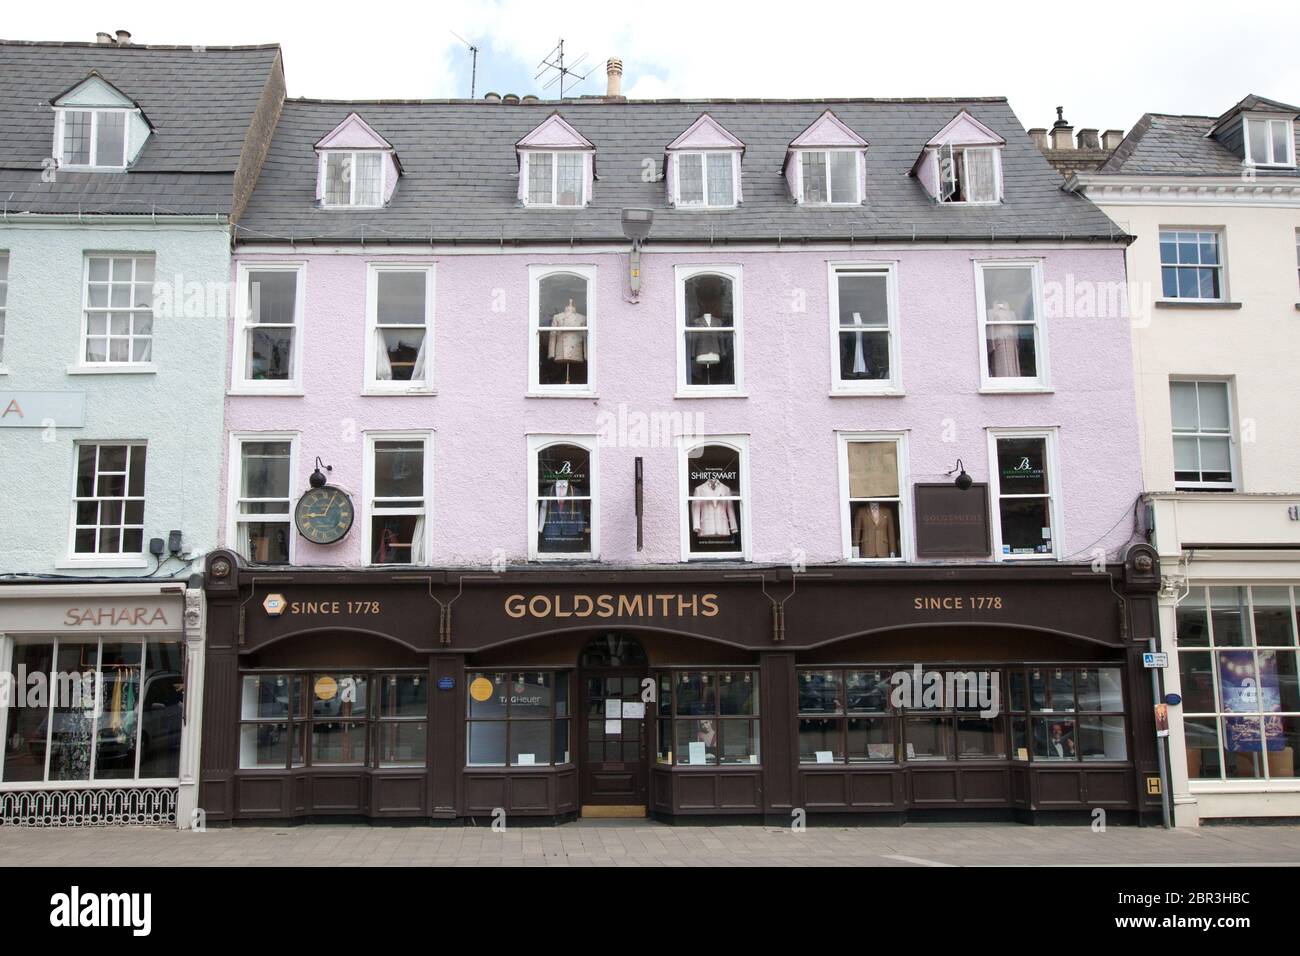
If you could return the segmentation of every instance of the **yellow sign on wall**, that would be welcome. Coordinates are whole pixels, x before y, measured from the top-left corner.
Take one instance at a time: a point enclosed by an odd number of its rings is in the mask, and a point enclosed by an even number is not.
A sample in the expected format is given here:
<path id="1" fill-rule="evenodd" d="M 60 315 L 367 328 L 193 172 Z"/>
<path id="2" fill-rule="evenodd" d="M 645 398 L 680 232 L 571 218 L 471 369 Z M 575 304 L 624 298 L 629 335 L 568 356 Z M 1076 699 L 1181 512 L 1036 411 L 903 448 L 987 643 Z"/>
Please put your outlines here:
<path id="1" fill-rule="evenodd" d="M 493 684 L 488 678 L 480 676 L 471 683 L 469 688 L 471 696 L 475 701 L 482 702 L 486 701 L 492 696 L 493 690 Z"/>

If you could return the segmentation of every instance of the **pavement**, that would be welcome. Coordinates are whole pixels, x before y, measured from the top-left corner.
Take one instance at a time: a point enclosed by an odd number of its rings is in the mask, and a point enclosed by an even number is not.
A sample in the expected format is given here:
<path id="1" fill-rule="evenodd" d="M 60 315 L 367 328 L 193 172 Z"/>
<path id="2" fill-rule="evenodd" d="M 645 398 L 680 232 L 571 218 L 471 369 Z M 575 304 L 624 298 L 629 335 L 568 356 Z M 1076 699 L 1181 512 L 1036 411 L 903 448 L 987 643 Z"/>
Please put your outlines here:
<path id="1" fill-rule="evenodd" d="M 136 827 L 60 829 L 0 828 L 0 865 L 9 866 L 385 866 L 835 866 L 914 867 L 1009 865 L 1147 866 L 1244 865 L 1300 866 L 1300 826 L 1222 825 L 1171 830 L 1116 826 L 1097 833 L 1089 827 L 1033 827 L 1015 824 L 915 824 L 890 828 L 814 826 L 802 831 L 766 826 L 674 826 L 646 820 L 582 820 L 557 826 L 524 826 L 495 831 L 488 827 L 377 827 L 341 824 L 224 828 L 193 832 Z"/>

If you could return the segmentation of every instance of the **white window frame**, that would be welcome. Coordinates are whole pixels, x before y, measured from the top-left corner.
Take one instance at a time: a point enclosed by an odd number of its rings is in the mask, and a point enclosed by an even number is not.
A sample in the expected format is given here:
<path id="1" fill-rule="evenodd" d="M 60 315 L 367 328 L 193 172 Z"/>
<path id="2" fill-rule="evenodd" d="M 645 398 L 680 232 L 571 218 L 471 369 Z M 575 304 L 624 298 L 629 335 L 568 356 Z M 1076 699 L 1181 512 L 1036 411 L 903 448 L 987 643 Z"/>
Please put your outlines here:
<path id="1" fill-rule="evenodd" d="M 72 372 L 156 372 L 157 365 L 153 358 L 157 335 L 156 330 L 157 312 L 154 302 L 148 309 L 132 306 L 117 308 L 107 305 L 102 307 L 90 305 L 90 263 L 92 259 L 108 259 L 110 272 L 109 291 L 111 304 L 112 262 L 119 260 L 130 260 L 132 264 L 132 279 L 130 283 L 133 293 L 138 260 L 153 259 L 155 267 L 155 277 L 152 286 L 157 283 L 156 256 L 154 252 L 87 252 L 83 256 L 83 270 L 80 339 L 77 361 L 67 369 Z M 111 329 L 111 313 L 131 313 L 132 332 L 127 334 L 128 356 L 133 354 L 136 338 L 134 331 L 135 314 L 147 312 L 151 318 L 151 331 L 147 337 L 150 342 L 150 360 L 136 361 L 130 358 L 124 361 L 89 361 L 86 356 L 89 339 L 89 318 L 92 311 L 106 316 L 107 327 Z M 106 332 L 106 357 L 109 353 L 108 346 L 112 332 Z"/>
<path id="2" fill-rule="evenodd" d="M 680 553 L 682 562 L 693 562 L 751 560 L 752 546 L 752 531 L 749 450 L 749 436 L 745 434 L 678 436 L 679 487 L 678 509 L 679 519 Z M 722 445 L 738 451 L 740 465 L 740 516 L 741 550 L 734 552 L 691 552 L 690 547 L 690 451 L 706 445 Z"/>
<path id="3" fill-rule="evenodd" d="M 592 153 L 588 150 L 562 149 L 558 150 L 536 149 L 521 150 L 523 158 L 521 173 L 523 178 L 522 197 L 525 206 L 532 208 L 563 209 L 580 209 L 586 207 L 590 200 L 590 190 L 589 181 L 591 174 Z M 558 157 L 562 154 L 572 155 L 576 153 L 582 157 L 582 174 L 580 180 L 581 197 L 577 204 L 558 204 Z M 531 157 L 540 154 L 551 154 L 550 202 L 533 202 L 529 200 L 531 176 Z"/>
<path id="4" fill-rule="evenodd" d="M 798 170 L 798 204 L 819 207 L 826 206 L 841 207 L 852 207 L 861 205 L 862 199 L 863 150 L 859 147 L 800 147 L 797 152 Z M 830 154 L 847 152 L 855 154 L 854 197 L 851 201 L 834 201 L 831 175 L 831 163 Z M 808 153 L 821 153 L 825 155 L 824 168 L 826 179 L 828 200 L 819 202 L 807 200 L 804 193 L 804 163 Z"/>
<path id="5" fill-rule="evenodd" d="M 677 398 L 716 397 L 746 397 L 744 371 L 743 266 L 736 264 L 694 264 L 675 266 L 676 351 L 677 355 Z M 688 385 L 686 339 L 685 286 L 688 279 L 700 275 L 718 275 L 729 279 L 732 283 L 733 309 L 733 324 L 734 384 L 712 385 Z"/>
<path id="6" fill-rule="evenodd" d="M 66 554 L 67 558 L 57 564 L 57 568 L 147 568 L 150 564 L 147 550 L 148 540 L 144 530 L 148 524 L 142 525 L 141 548 L 139 552 L 124 551 L 115 553 L 77 552 L 75 548 L 77 526 L 77 506 L 80 500 L 77 494 L 77 482 L 81 447 L 92 446 L 96 447 L 96 463 L 95 472 L 97 485 L 99 448 L 114 445 L 146 447 L 145 484 L 145 493 L 142 499 L 147 509 L 149 468 L 148 443 L 145 439 L 105 439 L 77 440 L 73 442 L 72 468 L 71 503 Z M 100 500 L 96 487 L 89 499 Z M 130 463 L 128 458 L 127 489 L 129 493 L 129 471 Z M 125 494 L 122 498 L 123 508 L 130 496 Z"/>
<path id="7" fill-rule="evenodd" d="M 288 503 L 290 508 L 285 514 L 285 522 L 289 529 L 289 543 L 288 568 L 296 564 L 298 535 L 294 514 L 296 503 L 301 494 L 299 486 L 300 433 L 295 431 L 233 431 L 229 433 L 227 458 L 226 547 L 238 553 L 239 506 L 242 471 L 242 445 L 247 442 L 286 442 L 290 443 Z M 251 520 L 264 521 L 275 516 L 258 515 L 250 516 Z M 242 556 L 247 560 L 251 560 L 247 554 Z"/>
<path id="8" fill-rule="evenodd" d="M 0 250 L 0 375 L 8 374 L 5 362 L 5 353 L 6 337 L 8 332 L 7 321 L 10 256 L 7 250 Z M 1297 239 L 1297 248 L 1300 252 L 1300 235 Z"/>
<path id="9" fill-rule="evenodd" d="M 414 262 L 373 262 L 368 264 L 367 277 L 367 303 L 366 334 L 364 346 L 363 394 L 400 395 L 425 395 L 436 394 L 436 385 L 434 379 L 435 359 L 434 338 L 436 277 L 434 264 Z M 385 273 L 423 273 L 425 277 L 425 374 L 423 382 L 403 381 L 385 381 L 377 378 L 376 368 L 379 351 L 378 293 L 379 277 Z M 384 326 L 389 329 L 400 326 Z"/>
<path id="10" fill-rule="evenodd" d="M 994 559 L 1000 562 L 1062 560 L 1064 534 L 1061 516 L 1063 511 L 1058 448 L 1058 427 L 1044 427 L 986 428 L 989 478 L 990 517 Z M 1048 552 L 1022 555 L 1004 554 L 1001 523 L 1001 492 L 997 453 L 997 440 L 1010 438 L 1044 438 L 1047 477 L 1052 550 Z"/>
<path id="11" fill-rule="evenodd" d="M 831 395 L 883 395 L 900 396 L 904 394 L 902 379 L 900 330 L 899 326 L 900 300 L 898 290 L 897 261 L 840 261 L 832 260 L 827 262 L 828 288 L 828 306 L 831 341 Z M 842 272 L 868 272 L 884 274 L 887 285 L 887 324 L 885 328 L 889 337 L 890 378 L 881 380 L 844 380 L 841 376 L 839 344 L 841 330 L 838 276 Z M 871 326 L 863 330 L 880 331 Z"/>
<path id="12" fill-rule="evenodd" d="M 841 521 L 842 554 L 846 561 L 868 564 L 888 564 L 913 561 L 915 553 L 914 526 L 912 515 L 912 492 L 909 466 L 908 435 L 907 431 L 839 431 L 837 435 L 839 479 L 840 483 L 839 506 Z M 898 467 L 899 501 L 898 513 L 899 523 L 899 555 L 895 558 L 854 558 L 852 550 L 852 503 L 850 495 L 848 448 L 851 443 L 890 442 L 895 444 Z"/>
<path id="13" fill-rule="evenodd" d="M 242 261 L 238 264 L 232 360 L 231 395 L 302 395 L 302 368 L 305 304 L 307 289 L 307 267 L 304 261 Z M 251 322 L 249 286 L 250 275 L 255 272 L 293 272 L 296 276 L 293 361 L 293 377 L 284 381 L 258 381 L 244 376 L 249 358 L 249 332 L 261 324 Z"/>
<path id="14" fill-rule="evenodd" d="M 321 151 L 319 172 L 321 187 L 321 206 L 327 209 L 370 209 L 383 208 L 387 189 L 387 150 L 373 149 L 358 149 L 352 150 L 330 149 Z M 355 174 L 357 167 L 357 156 L 361 154 L 378 155 L 380 159 L 379 166 L 379 175 L 378 202 L 363 204 L 357 202 L 357 178 Z M 349 184 L 349 201 L 345 203 L 329 203 L 328 198 L 328 180 L 327 173 L 329 158 L 333 156 L 340 156 L 348 158 L 350 172 L 347 180 Z"/>
<path id="15" fill-rule="evenodd" d="M 1227 377 L 1174 375 L 1169 378 L 1170 388 L 1169 392 L 1170 422 L 1169 432 L 1171 453 L 1173 449 L 1173 438 L 1179 437 L 1228 439 L 1231 479 L 1228 483 L 1212 482 L 1181 482 L 1174 478 L 1175 491 L 1199 491 L 1234 492 L 1241 490 L 1241 470 L 1233 379 Z M 1173 383 L 1196 384 L 1224 384 L 1227 404 L 1226 410 L 1229 426 L 1228 434 L 1200 430 L 1199 393 L 1198 387 L 1198 430 L 1194 432 L 1175 432 L 1173 425 L 1172 387 Z M 1177 475 L 1176 455 L 1171 458 L 1173 463 L 1172 474 Z M 1198 463 L 1199 459 L 1199 445 L 1198 441 Z"/>
<path id="16" fill-rule="evenodd" d="M 1292 168 L 1296 167 L 1294 122 L 1291 117 L 1280 114 L 1245 114 L 1243 118 L 1242 134 L 1243 138 L 1243 153 L 1247 165 L 1263 167 L 1275 167 Z M 1258 158 L 1251 155 L 1250 128 L 1251 124 L 1261 124 L 1265 126 L 1266 132 L 1267 157 Z M 1287 157 L 1279 158 L 1274 155 L 1273 124 L 1285 124 L 1287 151 Z"/>
<path id="17" fill-rule="evenodd" d="M 980 391 L 987 393 L 1018 392 L 1042 392 L 1051 391 L 1048 333 L 1044 310 L 1044 282 L 1042 264 L 1040 259 L 978 259 L 974 261 L 978 343 L 978 357 L 980 373 Z M 1032 271 L 1031 279 L 1034 310 L 1035 354 L 1037 375 L 1033 377 L 995 377 L 990 374 L 987 347 L 987 312 L 984 279 L 985 271 L 990 269 L 1027 269 Z"/>
<path id="18" fill-rule="evenodd" d="M 1227 257 L 1226 228 L 1219 226 L 1174 226 L 1162 225 L 1157 227 L 1156 234 L 1157 245 L 1156 257 L 1160 281 L 1160 296 L 1158 301 L 1182 303 L 1223 303 L 1229 301 Z M 1167 233 L 1185 233 L 1215 235 L 1219 261 L 1218 265 L 1211 265 L 1196 263 L 1164 263 L 1160 247 L 1163 245 L 1162 236 Z M 1165 296 L 1163 286 L 1163 271 L 1165 267 L 1179 268 L 1217 269 L 1219 277 L 1219 297 L 1213 298 L 1172 296 Z"/>
<path id="19" fill-rule="evenodd" d="M 530 561 L 551 562 L 596 561 L 600 560 L 600 524 L 599 437 L 593 434 L 536 433 L 527 435 L 528 460 L 527 465 L 527 509 L 528 556 Z M 538 455 L 544 448 L 563 444 L 573 445 L 585 449 L 589 455 L 590 481 L 591 550 L 587 552 L 544 553 L 538 549 Z"/>
<path id="20" fill-rule="evenodd" d="M 990 200 L 950 199 L 946 200 L 942 199 L 941 158 L 940 154 L 948 146 L 941 146 L 933 150 L 931 159 L 937 192 L 935 198 L 943 205 L 999 205 L 1003 200 L 1002 147 L 993 145 L 972 145 L 960 146 L 950 146 L 954 153 L 960 151 L 962 167 L 961 173 L 963 186 L 970 181 L 968 155 L 972 152 L 986 151 L 992 153 L 995 190 L 995 198 Z"/>
<path id="21" fill-rule="evenodd" d="M 696 209 L 720 209 L 735 208 L 738 204 L 738 189 L 740 172 L 739 151 L 729 150 L 686 150 L 673 153 L 673 187 L 674 205 L 681 208 Z M 708 159 L 710 155 L 721 155 L 731 156 L 732 180 L 731 199 L 728 203 L 714 204 L 709 202 L 709 186 Z M 682 197 L 680 178 L 680 160 L 687 156 L 699 156 L 702 168 L 702 200 L 698 202 L 685 201 Z"/>
<path id="22" fill-rule="evenodd" d="M 431 564 L 432 530 L 432 517 L 434 445 L 435 434 L 432 429 L 416 430 L 368 430 L 364 432 L 365 446 L 363 467 L 362 548 L 361 563 L 368 566 L 391 567 L 422 567 Z M 423 535 L 425 561 L 419 564 L 378 564 L 373 561 L 372 519 L 375 515 L 374 505 L 375 491 L 375 455 L 377 443 L 389 441 L 423 441 L 423 509 L 386 509 L 379 514 L 421 514 L 425 525 Z"/>
<path id="23" fill-rule="evenodd" d="M 70 105 L 56 108 L 57 116 L 55 140 L 55 155 L 58 168 L 73 170 L 87 170 L 120 171 L 126 169 L 130 150 L 131 128 L 131 116 L 141 111 L 127 107 L 83 107 Z M 86 164 L 68 163 L 64 161 L 65 120 L 67 112 L 87 112 L 92 113 L 89 154 L 91 162 Z M 123 115 L 123 150 L 120 164 L 104 163 L 96 163 L 98 148 L 98 136 L 101 114 L 118 113 Z"/>
<path id="24" fill-rule="evenodd" d="M 570 264 L 529 265 L 529 304 L 528 377 L 527 396 L 539 397 L 596 398 L 596 365 L 597 267 L 592 264 L 571 265 Z M 544 330 L 540 323 L 540 282 L 546 277 L 558 274 L 569 274 L 581 277 L 587 282 L 586 331 L 587 383 L 573 384 L 544 384 L 540 382 L 540 333 Z"/>

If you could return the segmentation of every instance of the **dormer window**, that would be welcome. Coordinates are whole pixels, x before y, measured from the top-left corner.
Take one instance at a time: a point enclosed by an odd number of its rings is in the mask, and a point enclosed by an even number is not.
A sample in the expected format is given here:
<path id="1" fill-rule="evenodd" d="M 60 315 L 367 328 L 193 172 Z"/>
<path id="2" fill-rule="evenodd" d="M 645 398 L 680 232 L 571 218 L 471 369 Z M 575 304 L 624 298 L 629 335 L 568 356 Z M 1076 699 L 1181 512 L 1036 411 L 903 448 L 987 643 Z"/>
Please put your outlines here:
<path id="1" fill-rule="evenodd" d="M 323 202 L 325 206 L 360 207 L 382 207 L 384 192 L 384 167 L 382 154 L 374 151 L 330 151 L 323 154 L 324 164 L 325 192 Z"/>
<path id="2" fill-rule="evenodd" d="M 998 150 L 991 147 L 954 147 L 950 145 L 940 149 L 937 154 L 938 164 L 939 201 L 946 203 L 997 203 L 1000 196 L 1000 167 Z"/>
<path id="3" fill-rule="evenodd" d="M 370 126 L 356 113 L 351 113 L 334 129 L 315 144 L 319 162 L 316 196 L 322 207 L 332 209 L 372 209 L 384 207 L 391 199 L 401 172 L 401 166 L 393 146 Z"/>
<path id="4" fill-rule="evenodd" d="M 1002 152 L 1005 142 L 1003 137 L 973 117 L 969 112 L 962 110 L 925 144 L 911 171 L 932 199 L 944 204 L 995 204 L 1003 199 Z"/>
<path id="5" fill-rule="evenodd" d="M 143 148 L 152 131 L 152 127 L 137 103 L 93 70 L 86 78 L 50 101 L 55 113 L 53 154 L 61 168 L 91 170 L 123 170 L 132 164 Z"/>
<path id="6" fill-rule="evenodd" d="M 69 167 L 125 168 L 127 163 L 126 146 L 127 111 L 123 110 L 79 110 L 68 109 L 60 111 L 61 131 L 60 166 Z"/>
<path id="7" fill-rule="evenodd" d="M 745 145 L 705 112 L 690 127 L 666 147 L 669 203 L 677 207 L 701 209 L 736 207 L 741 201 L 740 178 L 741 160 Z"/>
<path id="8" fill-rule="evenodd" d="M 1243 119 L 1247 163 L 1260 166 L 1294 166 L 1294 136 L 1292 119 L 1246 116 Z"/>
<path id="9" fill-rule="evenodd" d="M 789 144 L 784 169 L 792 198 L 798 203 L 808 205 L 853 206 L 862 204 L 865 187 L 865 159 L 868 142 L 846 125 L 830 110 L 826 110 L 818 119 Z"/>
<path id="10" fill-rule="evenodd" d="M 527 204 L 531 206 L 551 206 L 574 207 L 584 205 L 585 154 L 574 152 L 531 152 L 527 154 Z"/>
<path id="11" fill-rule="evenodd" d="M 801 203 L 812 204 L 853 205 L 861 202 L 858 191 L 859 177 L 859 152 L 847 150 L 803 151 L 799 154 L 802 185 Z"/>
<path id="12" fill-rule="evenodd" d="M 594 176 L 594 145 L 555 112 L 515 144 L 520 169 L 518 198 L 525 206 L 548 208 L 581 208 L 590 201 Z"/>

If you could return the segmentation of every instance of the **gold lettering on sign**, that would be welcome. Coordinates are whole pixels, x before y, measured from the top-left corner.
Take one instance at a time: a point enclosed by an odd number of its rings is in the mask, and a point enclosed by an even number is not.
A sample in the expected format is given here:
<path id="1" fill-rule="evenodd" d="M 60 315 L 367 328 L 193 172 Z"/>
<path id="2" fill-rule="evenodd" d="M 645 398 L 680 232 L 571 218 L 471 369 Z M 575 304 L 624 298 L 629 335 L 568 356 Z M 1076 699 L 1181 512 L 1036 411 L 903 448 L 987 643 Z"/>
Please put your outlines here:
<path id="1" fill-rule="evenodd" d="M 527 617 L 540 619 L 551 618 L 559 619 L 596 617 L 606 619 L 614 617 L 712 618 L 720 614 L 717 593 L 691 593 L 667 592 L 656 593 L 577 595 L 571 597 L 557 594 L 511 594 L 504 599 L 503 608 L 507 617 L 518 619 Z"/>
<path id="2" fill-rule="evenodd" d="M 959 596 L 950 595 L 946 596 L 915 596 L 913 600 L 913 610 L 929 611 L 934 610 L 999 610 L 1003 608 L 1003 598 L 999 595 L 973 595 Z"/>

